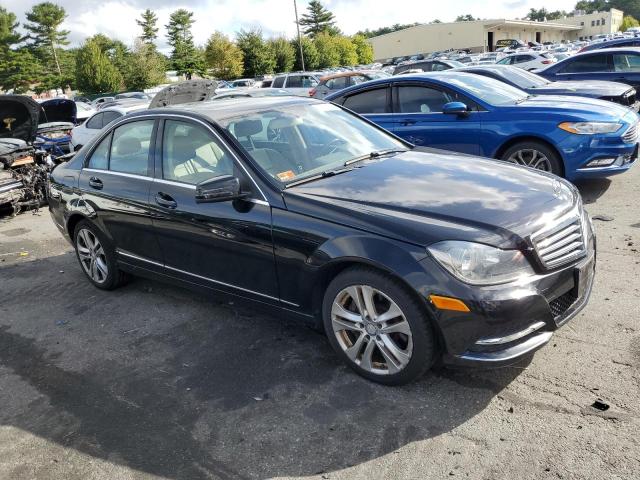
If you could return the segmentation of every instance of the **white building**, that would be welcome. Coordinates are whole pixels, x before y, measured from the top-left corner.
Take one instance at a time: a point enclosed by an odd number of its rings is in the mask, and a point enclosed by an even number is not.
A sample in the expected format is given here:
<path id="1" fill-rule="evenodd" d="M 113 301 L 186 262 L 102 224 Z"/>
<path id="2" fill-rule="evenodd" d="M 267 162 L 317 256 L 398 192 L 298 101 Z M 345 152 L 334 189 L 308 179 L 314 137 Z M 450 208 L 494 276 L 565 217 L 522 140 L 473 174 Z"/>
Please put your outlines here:
<path id="1" fill-rule="evenodd" d="M 425 24 L 374 37 L 369 40 L 373 47 L 375 59 L 379 59 L 452 49 L 470 49 L 475 52 L 494 50 L 496 42 L 503 39 L 515 39 L 524 41 L 557 42 L 564 40 L 589 39 L 598 34 L 614 33 L 618 31 L 622 22 L 623 12 L 612 8 L 609 12 L 598 12 L 590 14 L 569 16 L 556 20 L 543 22 L 524 20 L 497 19 L 447 23 Z"/>

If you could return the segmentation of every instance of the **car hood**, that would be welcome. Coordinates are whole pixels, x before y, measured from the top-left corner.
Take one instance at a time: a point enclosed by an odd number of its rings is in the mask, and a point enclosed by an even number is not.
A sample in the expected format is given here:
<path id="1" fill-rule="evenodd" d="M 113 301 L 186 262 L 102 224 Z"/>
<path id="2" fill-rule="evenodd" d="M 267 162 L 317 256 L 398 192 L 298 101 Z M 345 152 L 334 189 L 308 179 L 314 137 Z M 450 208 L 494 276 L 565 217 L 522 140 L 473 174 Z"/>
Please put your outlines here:
<path id="1" fill-rule="evenodd" d="M 315 216 L 418 245 L 427 245 L 437 241 L 454 239 L 481 242 L 505 248 L 522 247 L 524 238 L 543 226 L 545 221 L 560 215 L 571 208 L 577 200 L 577 191 L 569 183 L 554 176 L 504 162 L 448 152 L 427 153 L 418 148 L 389 158 L 368 162 L 348 172 L 284 189 L 284 197 L 288 209 Z"/>
<path id="2" fill-rule="evenodd" d="M 507 108 L 513 108 L 520 111 L 528 109 L 535 110 L 542 110 L 567 114 L 573 114 L 588 118 L 595 117 L 601 120 L 604 116 L 613 117 L 616 119 L 624 118 L 631 123 L 637 121 L 637 114 L 633 113 L 628 107 L 605 100 L 577 96 L 533 95 L 525 100 L 515 105 L 511 105 Z"/>
<path id="3" fill-rule="evenodd" d="M 579 81 L 562 81 L 552 82 L 544 86 L 527 89 L 530 93 L 555 94 L 583 95 L 597 97 L 618 97 L 631 90 L 630 86 L 623 83 L 606 81 L 584 80 Z"/>
<path id="4" fill-rule="evenodd" d="M 215 95 L 215 91 L 218 85 L 218 81 L 199 79 L 197 80 L 189 80 L 165 87 L 155 95 L 149 106 L 149 109 L 174 105 L 204 101 L 208 100 Z"/>
<path id="5" fill-rule="evenodd" d="M 41 109 L 39 104 L 29 97 L 17 95 L 0 95 L 0 138 L 13 138 L 22 140 L 29 143 L 34 141 L 38 127 Z"/>
<path id="6" fill-rule="evenodd" d="M 42 110 L 40 118 L 40 123 L 66 122 L 75 124 L 77 119 L 77 106 L 73 100 L 56 98 L 56 99 L 47 100 L 40 103 Z"/>

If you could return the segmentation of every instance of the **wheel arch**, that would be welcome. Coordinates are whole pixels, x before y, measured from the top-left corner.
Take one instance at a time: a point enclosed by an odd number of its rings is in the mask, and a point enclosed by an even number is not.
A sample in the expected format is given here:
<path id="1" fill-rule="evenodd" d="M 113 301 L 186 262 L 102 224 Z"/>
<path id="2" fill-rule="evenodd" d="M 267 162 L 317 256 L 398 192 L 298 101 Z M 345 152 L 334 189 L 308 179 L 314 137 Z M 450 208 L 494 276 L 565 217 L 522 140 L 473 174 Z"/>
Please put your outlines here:
<path id="1" fill-rule="evenodd" d="M 560 165 L 562 169 L 562 175 L 564 176 L 566 172 L 566 169 L 563 155 L 550 141 L 543 137 L 530 134 L 520 136 L 512 137 L 505 141 L 496 151 L 493 156 L 495 159 L 502 159 L 502 155 L 510 148 L 518 143 L 531 142 L 536 142 L 541 143 L 552 150 L 558 157 L 560 161 Z"/>
<path id="2" fill-rule="evenodd" d="M 77 225 L 80 221 L 85 220 L 92 221 L 88 217 L 78 212 L 74 212 L 68 217 L 66 224 L 66 228 L 69 238 L 74 242 L 74 237 L 75 229 Z"/>

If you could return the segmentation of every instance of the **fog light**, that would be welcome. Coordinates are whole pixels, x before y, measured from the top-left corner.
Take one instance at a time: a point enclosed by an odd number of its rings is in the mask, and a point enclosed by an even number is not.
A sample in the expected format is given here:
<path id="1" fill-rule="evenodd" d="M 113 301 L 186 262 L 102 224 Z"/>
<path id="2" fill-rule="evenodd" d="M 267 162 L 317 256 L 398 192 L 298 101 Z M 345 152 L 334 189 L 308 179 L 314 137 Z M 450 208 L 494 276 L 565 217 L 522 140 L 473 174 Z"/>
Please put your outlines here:
<path id="1" fill-rule="evenodd" d="M 448 310 L 464 312 L 470 312 L 470 310 L 463 301 L 455 298 L 439 296 L 437 295 L 430 295 L 429 298 L 433 305 L 437 308 L 443 310 Z"/>
<path id="2" fill-rule="evenodd" d="M 593 160 L 586 165 L 587 168 L 599 167 L 603 167 L 612 165 L 618 159 L 614 158 L 603 158 L 599 159 Z"/>

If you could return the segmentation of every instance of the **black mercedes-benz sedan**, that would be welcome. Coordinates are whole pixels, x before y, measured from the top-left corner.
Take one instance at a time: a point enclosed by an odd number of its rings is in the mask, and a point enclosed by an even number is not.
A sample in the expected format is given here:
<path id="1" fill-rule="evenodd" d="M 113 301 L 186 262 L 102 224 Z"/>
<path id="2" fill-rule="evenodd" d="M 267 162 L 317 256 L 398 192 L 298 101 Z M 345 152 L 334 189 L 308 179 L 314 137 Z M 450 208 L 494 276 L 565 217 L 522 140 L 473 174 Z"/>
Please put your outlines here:
<path id="1" fill-rule="evenodd" d="M 304 319 L 323 329 L 336 353 L 359 374 L 384 384 L 401 384 L 417 378 L 437 361 L 461 365 L 502 365 L 514 362 L 547 343 L 555 331 L 586 305 L 595 269 L 595 242 L 592 226 L 574 186 L 552 175 L 498 161 L 416 148 L 343 108 L 317 100 L 294 97 L 265 97 L 209 102 L 154 109 L 127 115 L 103 130 L 70 161 L 52 171 L 49 189 L 51 214 L 56 225 L 75 247 L 79 264 L 90 282 L 102 289 L 115 289 L 131 274 L 168 281 L 214 294 L 233 296 L 262 308 Z"/>

